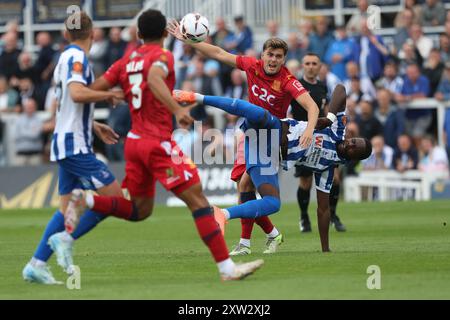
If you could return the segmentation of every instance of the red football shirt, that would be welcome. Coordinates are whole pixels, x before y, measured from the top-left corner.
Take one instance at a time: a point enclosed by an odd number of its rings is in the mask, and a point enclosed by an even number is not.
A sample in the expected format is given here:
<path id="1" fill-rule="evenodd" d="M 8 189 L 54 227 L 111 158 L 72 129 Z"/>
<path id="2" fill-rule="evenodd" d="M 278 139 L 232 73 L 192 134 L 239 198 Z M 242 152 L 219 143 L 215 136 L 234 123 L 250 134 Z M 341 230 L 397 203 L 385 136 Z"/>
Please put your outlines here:
<path id="1" fill-rule="evenodd" d="M 307 92 L 296 78 L 283 66 L 277 74 L 272 76 L 265 74 L 263 66 L 263 61 L 247 56 L 237 56 L 237 67 L 246 73 L 247 77 L 248 87 L 249 102 L 259 106 L 267 110 L 280 119 L 285 118 L 290 104 L 292 100 L 297 98 L 302 94 Z"/>
<path id="2" fill-rule="evenodd" d="M 123 57 L 111 66 L 103 76 L 112 86 L 120 85 L 124 93 L 130 109 L 132 124 L 131 132 L 141 137 L 154 137 L 164 139 L 170 139 L 173 129 L 173 119 L 172 114 L 167 107 L 155 98 L 148 85 L 147 81 L 148 73 L 153 64 L 157 63 L 167 68 L 168 75 L 165 82 L 171 92 L 174 88 L 175 84 L 174 59 L 172 53 L 162 48 L 158 45 L 148 44 L 140 47 L 128 56 Z"/>

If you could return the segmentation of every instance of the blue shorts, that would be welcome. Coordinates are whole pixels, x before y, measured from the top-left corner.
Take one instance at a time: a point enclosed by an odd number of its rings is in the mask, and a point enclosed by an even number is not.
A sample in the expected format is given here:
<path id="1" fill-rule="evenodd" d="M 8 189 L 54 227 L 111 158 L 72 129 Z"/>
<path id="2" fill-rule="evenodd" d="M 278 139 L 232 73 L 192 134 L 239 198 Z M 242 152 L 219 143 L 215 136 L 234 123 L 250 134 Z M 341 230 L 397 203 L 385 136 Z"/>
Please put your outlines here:
<path id="1" fill-rule="evenodd" d="M 66 195 L 71 193 L 73 189 L 80 188 L 86 190 L 96 190 L 108 185 L 115 181 L 115 177 L 106 165 L 96 158 L 94 154 L 90 153 L 88 154 L 78 154 L 58 161 L 59 171 L 59 195 Z"/>

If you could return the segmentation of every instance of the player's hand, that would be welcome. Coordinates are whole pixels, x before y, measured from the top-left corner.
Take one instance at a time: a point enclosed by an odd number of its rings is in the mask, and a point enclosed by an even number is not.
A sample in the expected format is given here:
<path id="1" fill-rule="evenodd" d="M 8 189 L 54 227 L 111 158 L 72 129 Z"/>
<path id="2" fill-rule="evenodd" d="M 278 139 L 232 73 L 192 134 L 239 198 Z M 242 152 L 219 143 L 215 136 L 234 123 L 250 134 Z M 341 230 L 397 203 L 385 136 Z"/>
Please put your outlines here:
<path id="1" fill-rule="evenodd" d="M 172 20 L 172 21 L 168 23 L 167 30 L 170 34 L 179 40 L 185 42 L 185 40 L 180 30 L 180 26 L 178 21 L 174 20 Z"/>
<path id="2" fill-rule="evenodd" d="M 178 124 L 181 128 L 186 129 L 192 124 L 194 120 L 190 115 L 190 111 L 195 104 L 191 107 L 184 107 L 179 109 L 175 114 L 176 120 Z"/>
<path id="3" fill-rule="evenodd" d="M 300 142 L 301 147 L 303 148 L 307 148 L 311 145 L 312 141 L 313 134 L 313 130 L 306 130 L 301 137 Z"/>
<path id="4" fill-rule="evenodd" d="M 97 136 L 106 144 L 110 145 L 118 143 L 120 137 L 112 128 L 105 124 L 94 122 L 94 130 Z"/>
<path id="5" fill-rule="evenodd" d="M 114 89 L 110 91 L 110 98 L 106 101 L 110 104 L 115 108 L 121 101 L 124 101 L 125 97 L 123 91 L 119 89 Z"/>
<path id="6" fill-rule="evenodd" d="M 318 119 L 315 129 L 320 130 L 324 129 L 332 125 L 332 121 L 330 119 L 322 117 Z"/>

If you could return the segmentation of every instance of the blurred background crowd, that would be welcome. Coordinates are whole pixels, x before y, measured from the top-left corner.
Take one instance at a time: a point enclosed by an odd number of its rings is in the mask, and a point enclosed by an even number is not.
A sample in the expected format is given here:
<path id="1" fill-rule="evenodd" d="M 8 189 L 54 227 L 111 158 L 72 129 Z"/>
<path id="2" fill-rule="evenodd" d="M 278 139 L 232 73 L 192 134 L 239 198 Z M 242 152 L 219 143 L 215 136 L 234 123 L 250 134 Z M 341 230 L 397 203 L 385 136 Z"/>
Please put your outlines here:
<path id="1" fill-rule="evenodd" d="M 441 1 L 429 0 L 417 5 L 414 0 L 406 0 L 404 9 L 395 15 L 392 22 L 397 32 L 387 45 L 384 38 L 368 28 L 367 17 L 368 0 L 359 0 L 358 11 L 344 24 L 337 26 L 331 18 L 322 16 L 302 20 L 297 29 L 282 34 L 277 21 L 267 21 L 265 38 L 280 37 L 289 44 L 286 66 L 299 79 L 303 75 L 302 57 L 309 52 L 316 53 L 322 60 L 318 76 L 327 86 L 330 93 L 338 83 L 344 83 L 347 90 L 348 129 L 372 141 L 374 149 L 371 157 L 355 167 L 355 171 L 387 169 L 403 172 L 414 169 L 425 171 L 448 170 L 448 157 L 450 153 L 450 112 L 446 112 L 443 128 L 438 125 L 435 109 L 409 108 L 415 102 L 429 97 L 436 102 L 448 103 L 450 99 L 450 11 L 446 11 Z M 45 119 L 37 116 L 37 111 L 47 111 L 53 115 L 56 105 L 52 80 L 53 70 L 66 43 L 60 33 L 40 32 L 36 34 L 37 52 L 25 52 L 17 22 L 11 21 L 0 38 L 0 145 L 4 124 L 1 119 L 5 113 L 19 113 L 15 126 L 14 141 L 17 156 L 14 165 L 34 165 L 49 161 L 49 143 L 53 126 L 53 118 Z M 245 74 L 240 71 L 206 58 L 189 46 L 169 37 L 167 47 L 174 53 L 177 80 L 176 87 L 208 94 L 246 99 L 248 94 Z M 97 77 L 103 74 L 115 61 L 128 54 L 140 45 L 136 35 L 136 28 L 132 26 L 125 30 L 115 27 L 107 29 L 95 28 L 93 45 L 90 52 L 90 61 Z M 223 131 L 222 139 L 216 138 L 213 142 L 221 151 L 224 158 L 234 155 L 234 132 L 238 119 L 207 106 L 199 105 L 192 111 L 195 118 L 203 121 L 201 126 L 195 126 L 189 131 L 176 133 L 175 138 L 183 149 L 187 150 L 201 141 L 202 130 L 213 128 Z M 211 33 L 208 41 L 233 53 L 260 57 L 262 43 L 256 42 L 251 26 L 247 25 L 245 16 L 236 16 L 230 26 L 221 18 L 210 22 Z M 106 121 L 122 136 L 122 142 L 115 146 L 105 146 L 97 141 L 95 147 L 111 161 L 123 161 L 123 140 L 130 126 L 128 105 L 121 105 L 110 111 Z M 423 28 L 429 26 L 442 26 L 444 31 L 437 34 L 425 34 Z M 444 131 L 445 148 L 436 144 L 440 129 Z M 100 103 L 97 108 L 109 108 Z M 0 150 L 4 158 L 4 143 Z"/>

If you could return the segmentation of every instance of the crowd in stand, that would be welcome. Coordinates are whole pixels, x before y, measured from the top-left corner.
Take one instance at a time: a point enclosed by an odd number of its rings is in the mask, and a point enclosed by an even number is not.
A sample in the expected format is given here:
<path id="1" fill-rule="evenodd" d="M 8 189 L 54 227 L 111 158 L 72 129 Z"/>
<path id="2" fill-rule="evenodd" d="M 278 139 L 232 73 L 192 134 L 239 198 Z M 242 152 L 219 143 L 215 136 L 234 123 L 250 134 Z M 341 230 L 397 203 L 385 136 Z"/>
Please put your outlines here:
<path id="1" fill-rule="evenodd" d="M 331 92 L 337 83 L 343 83 L 347 90 L 348 98 L 347 102 L 348 126 L 373 142 L 374 154 L 360 166 L 362 170 L 393 169 L 401 172 L 412 169 L 448 171 L 448 156 L 450 152 L 450 112 L 446 113 L 444 128 L 437 128 L 436 113 L 431 109 L 407 109 L 406 106 L 416 99 L 433 98 L 439 101 L 450 101 L 450 15 L 439 0 L 428 0 L 419 5 L 410 0 L 406 0 L 405 9 L 398 13 L 394 22 L 397 32 L 388 45 L 368 27 L 367 17 L 368 0 L 359 0 L 357 13 L 353 15 L 346 25 L 333 25 L 328 16 L 302 20 L 297 29 L 283 36 L 276 21 L 267 22 L 267 37 L 281 37 L 290 45 L 286 65 L 296 77 L 302 77 L 302 58 L 307 52 L 318 53 L 323 63 L 319 76 Z M 35 116 L 36 110 L 53 110 L 55 106 L 52 84 L 52 72 L 60 53 L 66 44 L 61 37 L 57 39 L 46 32 L 38 32 L 35 39 L 39 49 L 34 55 L 23 50 L 17 23 L 11 22 L 0 40 L 0 118 L 3 113 L 21 113 L 15 133 L 17 151 L 20 156 L 45 154 L 46 137 L 52 129 L 52 123 L 40 120 Z M 168 48 L 174 53 L 177 80 L 176 87 L 208 94 L 247 99 L 246 76 L 238 70 L 206 58 L 189 46 L 175 39 L 168 39 Z M 94 40 L 90 55 L 90 61 L 97 77 L 118 59 L 131 52 L 139 45 L 135 27 L 129 27 L 124 41 L 124 32 L 119 28 L 103 29 L 97 27 L 94 31 Z M 234 26 L 228 26 L 222 18 L 218 18 L 208 41 L 233 53 L 259 57 L 262 45 L 254 41 L 252 29 L 247 25 L 243 16 L 234 17 Z M 188 149 L 200 139 L 202 129 L 215 128 L 227 132 L 219 142 L 224 155 L 233 153 L 234 141 L 226 129 L 235 129 L 237 119 L 207 106 L 198 105 L 193 112 L 195 119 L 205 121 L 202 126 L 193 127 L 189 134 L 177 134 L 176 138 L 182 147 Z M 108 121 L 123 138 L 130 127 L 127 105 L 112 110 Z M 110 160 L 123 160 L 122 144 L 104 150 Z M 447 151 L 436 145 L 437 130 L 444 130 Z M 444 31 L 439 34 L 424 34 L 423 27 L 441 26 Z M 19 163 L 36 163 L 36 159 L 28 161 L 21 159 Z"/>

